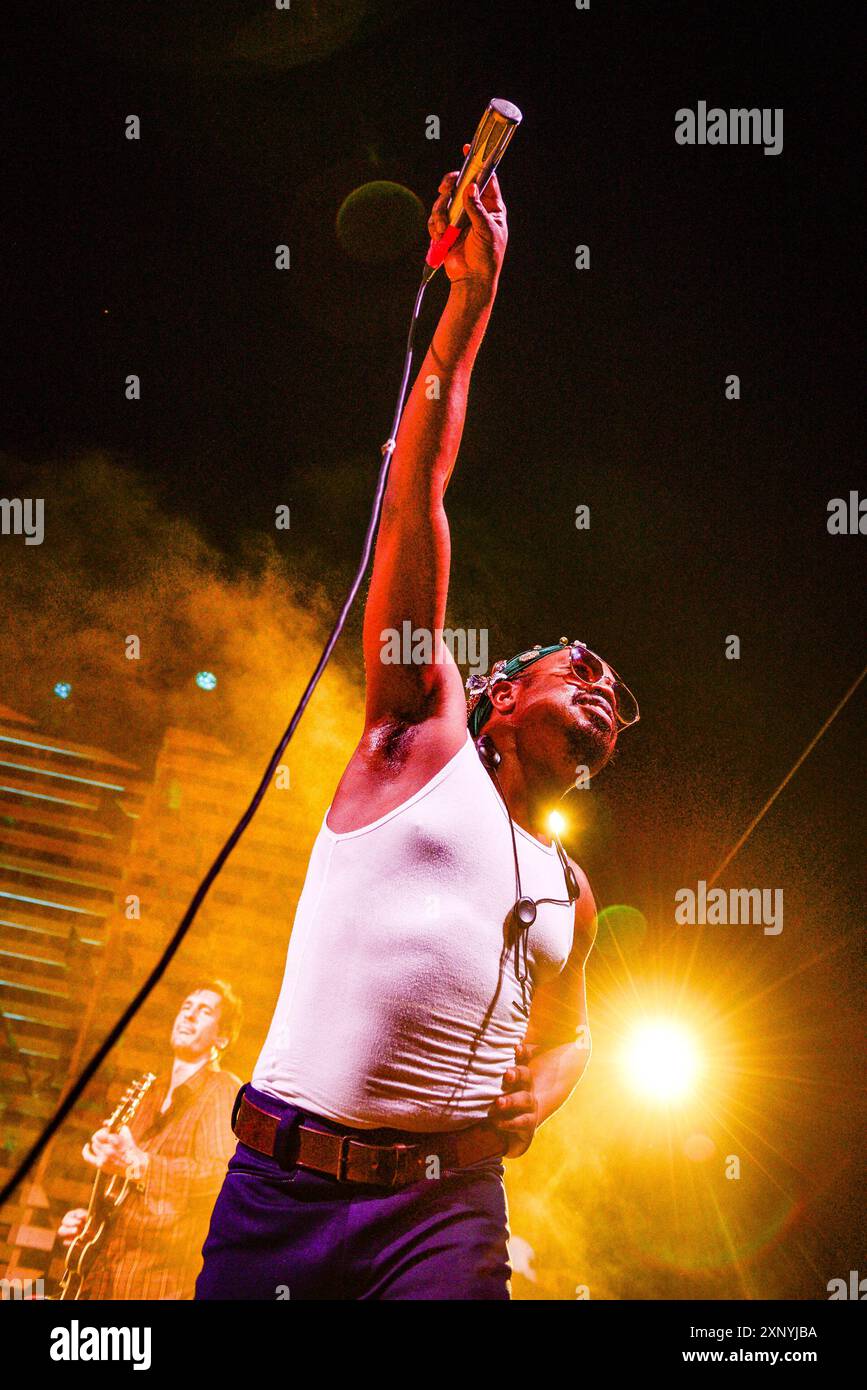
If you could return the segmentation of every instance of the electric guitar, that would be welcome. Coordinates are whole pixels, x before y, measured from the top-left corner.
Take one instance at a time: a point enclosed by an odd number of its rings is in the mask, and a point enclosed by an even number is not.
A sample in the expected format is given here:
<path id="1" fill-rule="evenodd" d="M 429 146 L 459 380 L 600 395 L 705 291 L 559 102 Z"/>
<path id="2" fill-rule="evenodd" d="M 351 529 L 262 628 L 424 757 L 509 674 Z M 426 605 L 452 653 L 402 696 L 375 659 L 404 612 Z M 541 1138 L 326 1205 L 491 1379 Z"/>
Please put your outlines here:
<path id="1" fill-rule="evenodd" d="M 98 1246 L 104 1235 L 111 1218 L 127 1197 L 130 1185 L 128 1177 L 98 1171 L 94 1179 L 86 1217 L 81 1230 L 69 1246 L 59 1287 L 58 1300 L 77 1300 L 81 1298 L 86 1278 Z M 118 1133 L 123 1126 L 131 1123 L 144 1097 L 156 1079 L 154 1073 L 148 1073 L 128 1086 L 112 1114 L 102 1126 L 111 1133 Z M 89 1141 L 84 1147 L 83 1154 L 90 1155 Z"/>

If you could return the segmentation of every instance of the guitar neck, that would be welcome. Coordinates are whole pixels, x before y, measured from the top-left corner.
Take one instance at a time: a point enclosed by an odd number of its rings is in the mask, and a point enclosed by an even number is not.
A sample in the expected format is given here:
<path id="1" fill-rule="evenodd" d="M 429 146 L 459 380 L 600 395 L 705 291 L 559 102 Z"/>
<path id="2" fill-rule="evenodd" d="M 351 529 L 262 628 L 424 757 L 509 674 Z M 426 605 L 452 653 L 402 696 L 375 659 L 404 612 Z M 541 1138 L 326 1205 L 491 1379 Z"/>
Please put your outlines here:
<path id="1" fill-rule="evenodd" d="M 108 1176 L 100 1169 L 95 1174 L 91 1189 L 90 1199 L 87 1210 L 89 1215 L 96 1213 L 100 1208 L 104 1194 L 110 1180 Z"/>

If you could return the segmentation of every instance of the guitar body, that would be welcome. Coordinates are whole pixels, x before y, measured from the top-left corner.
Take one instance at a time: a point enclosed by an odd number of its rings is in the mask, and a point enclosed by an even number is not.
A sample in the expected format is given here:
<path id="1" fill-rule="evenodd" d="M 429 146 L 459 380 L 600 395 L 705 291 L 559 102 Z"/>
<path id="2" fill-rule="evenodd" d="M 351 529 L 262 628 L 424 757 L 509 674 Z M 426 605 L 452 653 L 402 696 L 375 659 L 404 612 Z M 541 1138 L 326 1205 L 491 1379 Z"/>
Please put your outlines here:
<path id="1" fill-rule="evenodd" d="M 83 1297 L 86 1280 L 98 1250 L 113 1217 L 128 1196 L 130 1185 L 128 1179 L 117 1175 L 106 1175 L 100 1170 L 95 1175 L 85 1221 L 81 1230 L 69 1245 L 63 1272 L 59 1284 L 58 1300 L 77 1301 Z M 143 1078 L 129 1086 L 117 1108 L 103 1126 L 114 1134 L 131 1122 L 143 1098 L 156 1078 L 152 1073 L 147 1073 Z"/>
<path id="2" fill-rule="evenodd" d="M 60 1281 L 59 1299 L 75 1301 L 81 1298 L 86 1277 L 92 1264 L 95 1253 L 106 1229 L 107 1218 L 96 1221 L 88 1220 L 82 1231 L 71 1244 L 68 1251 L 64 1271 Z"/>

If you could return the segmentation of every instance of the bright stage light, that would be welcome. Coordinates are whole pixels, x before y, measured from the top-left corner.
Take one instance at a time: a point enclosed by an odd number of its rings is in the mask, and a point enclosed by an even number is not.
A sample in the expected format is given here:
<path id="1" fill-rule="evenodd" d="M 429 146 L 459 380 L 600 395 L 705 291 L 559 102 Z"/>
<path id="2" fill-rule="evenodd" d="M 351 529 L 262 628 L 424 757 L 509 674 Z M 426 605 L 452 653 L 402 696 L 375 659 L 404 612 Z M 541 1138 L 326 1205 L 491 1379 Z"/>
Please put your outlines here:
<path id="1" fill-rule="evenodd" d="M 644 1021 L 637 1025 L 629 1036 L 623 1054 L 624 1069 L 631 1088 L 647 1100 L 664 1105 L 676 1104 L 690 1097 L 702 1068 L 700 1054 L 694 1038 L 687 1028 L 672 1020 L 655 1019 Z"/>
<path id="2" fill-rule="evenodd" d="M 557 811 L 555 810 L 550 812 L 548 819 L 548 829 L 552 835 L 562 836 L 566 823 L 564 817 Z"/>

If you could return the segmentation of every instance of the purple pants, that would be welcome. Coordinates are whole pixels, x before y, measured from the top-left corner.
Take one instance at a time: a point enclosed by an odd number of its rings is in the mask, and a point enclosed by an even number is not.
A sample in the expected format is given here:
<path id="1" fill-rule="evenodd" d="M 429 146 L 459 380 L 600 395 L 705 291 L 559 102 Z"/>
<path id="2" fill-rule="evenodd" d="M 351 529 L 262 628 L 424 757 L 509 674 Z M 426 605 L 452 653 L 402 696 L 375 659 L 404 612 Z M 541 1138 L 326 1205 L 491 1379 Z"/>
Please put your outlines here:
<path id="1" fill-rule="evenodd" d="M 502 1162 L 493 1158 L 460 1170 L 443 1170 L 441 1177 L 392 1188 L 342 1181 L 294 1165 L 286 1167 L 239 1142 L 213 1211 L 196 1288 L 197 1300 L 362 1300 L 366 1299 L 451 1300 L 509 1300 L 511 1271 L 507 1256 L 508 1221 Z M 272 1114 L 334 1133 L 346 1129 L 246 1086 L 250 1101 Z M 424 1136 L 395 1130 L 357 1131 L 359 1140 L 376 1143 L 419 1142 Z"/>

